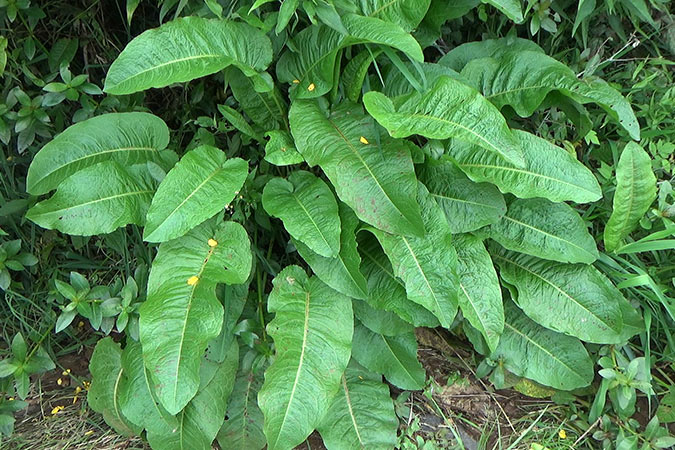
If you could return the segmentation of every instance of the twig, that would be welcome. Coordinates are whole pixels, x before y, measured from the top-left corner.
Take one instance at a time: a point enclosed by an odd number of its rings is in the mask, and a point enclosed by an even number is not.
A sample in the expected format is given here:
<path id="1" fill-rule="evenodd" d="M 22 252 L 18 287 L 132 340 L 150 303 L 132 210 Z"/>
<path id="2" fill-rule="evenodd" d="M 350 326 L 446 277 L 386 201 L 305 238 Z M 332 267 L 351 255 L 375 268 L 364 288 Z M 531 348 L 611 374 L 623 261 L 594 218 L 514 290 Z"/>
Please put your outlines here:
<path id="1" fill-rule="evenodd" d="M 600 424 L 602 418 L 600 416 L 594 423 L 590 425 L 588 429 L 574 442 L 572 446 L 573 448 L 588 436 L 593 429 Z"/>

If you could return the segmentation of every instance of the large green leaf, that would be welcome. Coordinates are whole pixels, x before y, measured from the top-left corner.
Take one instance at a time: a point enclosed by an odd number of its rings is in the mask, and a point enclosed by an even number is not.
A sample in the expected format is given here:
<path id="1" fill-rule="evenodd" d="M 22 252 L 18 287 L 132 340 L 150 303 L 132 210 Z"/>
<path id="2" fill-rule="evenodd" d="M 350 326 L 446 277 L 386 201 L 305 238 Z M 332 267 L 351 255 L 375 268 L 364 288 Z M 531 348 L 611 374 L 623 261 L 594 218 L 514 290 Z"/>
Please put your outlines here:
<path id="1" fill-rule="evenodd" d="M 501 113 L 476 90 L 448 76 L 441 76 L 430 90 L 424 93 L 415 93 L 408 97 L 397 107 L 389 97 L 377 92 L 369 92 L 365 94 L 363 100 L 367 110 L 393 137 L 402 138 L 415 134 L 434 139 L 456 138 L 478 146 L 519 166 L 524 166 L 523 154 L 518 142 L 513 135 Z"/>
<path id="2" fill-rule="evenodd" d="M 276 66 L 279 81 L 292 84 L 290 91 L 291 97 L 295 99 L 317 98 L 331 90 L 335 82 L 335 64 L 341 49 L 351 45 L 363 43 L 370 43 L 388 46 L 398 49 L 418 61 L 423 61 L 422 49 L 413 37 L 397 25 L 374 17 L 368 17 L 349 13 L 341 16 L 341 21 L 347 31 L 348 35 L 343 35 L 326 26 L 314 25 L 306 28 L 295 35 L 294 40 L 296 51 L 286 50 L 280 58 Z"/>
<path id="3" fill-rule="evenodd" d="M 128 170 L 115 161 L 105 161 L 77 172 L 61 183 L 52 197 L 36 204 L 26 214 L 27 218 L 44 228 L 55 229 L 68 234 L 85 236 L 109 233 L 122 226 L 129 224 L 143 225 L 154 191 L 154 186 L 132 176 Z"/>
<path id="4" fill-rule="evenodd" d="M 158 28 L 146 31 L 131 41 L 111 66 L 106 77 L 104 92 L 116 95 L 129 94 L 151 88 L 160 88 L 175 83 L 188 81 L 217 72 L 233 64 L 248 76 L 264 71 L 272 60 L 272 47 L 268 38 L 260 31 L 247 24 L 220 20 L 211 20 L 192 16 L 180 18 L 164 24 Z"/>
<path id="5" fill-rule="evenodd" d="M 314 252 L 324 257 L 334 257 L 338 255 L 340 248 L 340 220 L 338 214 L 338 205 L 331 190 L 323 180 L 306 171 L 294 171 L 287 179 L 279 178 L 274 178 L 267 182 L 262 197 L 263 206 L 269 214 L 282 220 L 285 228 L 291 236 L 305 244 Z"/>
<path id="6" fill-rule="evenodd" d="M 148 283 L 148 296 L 140 310 L 140 334 L 145 363 L 155 384 L 157 397 L 169 413 L 175 414 L 183 408 L 196 393 L 199 386 L 199 366 L 208 342 L 220 333 L 223 316 L 223 307 L 215 296 L 215 283 L 242 284 L 248 277 L 252 262 L 249 240 L 242 226 L 234 222 L 219 222 L 211 220 L 192 230 L 184 236 L 162 244 L 153 263 Z"/>
<path id="7" fill-rule="evenodd" d="M 565 150 L 552 144 L 547 141 L 532 134 L 522 131 L 515 131 L 514 135 L 520 143 L 526 162 L 524 167 L 518 167 L 479 147 L 453 141 L 448 150 L 450 156 L 461 170 L 475 182 L 489 182 L 495 184 L 503 192 L 511 193 L 521 198 L 544 197 L 554 202 L 571 201 L 579 203 L 593 202 L 601 198 L 602 194 L 600 187 L 592 172 Z"/>
<path id="8" fill-rule="evenodd" d="M 490 4 L 498 9 L 506 15 L 510 19 L 517 23 L 521 23 L 524 19 L 522 13 L 521 0 L 480 0 L 484 3 Z"/>
<path id="9" fill-rule="evenodd" d="M 361 267 L 362 271 L 367 281 L 369 295 L 366 300 L 370 306 L 377 310 L 390 311 L 395 313 L 404 320 L 416 326 L 435 327 L 439 325 L 438 319 L 429 311 L 422 306 L 408 299 L 403 282 L 395 276 L 392 266 L 375 238 L 366 233 L 361 233 L 363 239 L 359 238 L 359 251 L 363 257 Z"/>
<path id="10" fill-rule="evenodd" d="M 159 153 L 166 147 L 169 141 L 169 129 L 159 117 L 144 112 L 131 112 L 129 113 L 112 113 L 99 116 L 72 125 L 44 146 L 35 156 L 29 168 L 26 183 L 26 190 L 33 195 L 44 194 L 55 188 L 64 180 L 78 171 L 104 161 L 114 160 L 124 167 L 134 164 L 149 161 L 156 161 L 160 159 Z"/>
<path id="11" fill-rule="evenodd" d="M 645 214 L 656 197 L 656 178 L 652 170 L 651 158 L 638 144 L 630 143 L 623 150 L 616 168 L 617 185 L 613 201 L 613 211 L 605 227 L 604 234 L 605 249 L 609 251 L 615 250 L 621 241 L 634 229 Z"/>
<path id="12" fill-rule="evenodd" d="M 409 32 L 415 29 L 423 19 L 429 8 L 430 0 L 359 0 L 358 5 L 365 16 L 380 18 L 384 21 L 396 24 L 406 31 Z"/>
<path id="13" fill-rule="evenodd" d="M 598 104 L 625 128 L 634 139 L 640 139 L 640 128 L 629 102 L 617 91 L 602 80 L 595 77 L 579 79 L 571 69 L 558 61 L 538 51 L 506 51 L 495 54 L 489 58 L 474 59 L 465 66 L 461 74 L 489 100 L 500 109 L 507 105 L 511 106 L 521 117 L 528 117 L 539 107 L 550 92 L 557 91 L 581 104 L 593 102 Z"/>
<path id="14" fill-rule="evenodd" d="M 501 252 L 492 255 L 500 268 L 500 276 L 506 282 L 514 286 L 518 294 L 514 299 L 523 311 L 539 324 L 553 330 L 577 337 L 582 340 L 595 343 L 612 344 L 620 343 L 623 324 L 621 305 L 625 300 L 621 294 L 604 275 L 592 266 L 580 264 L 565 264 L 542 260 L 530 256 L 507 252 Z"/>
<path id="15" fill-rule="evenodd" d="M 342 377 L 340 390 L 333 400 L 328 411 L 318 429 L 324 444 L 328 450 L 339 450 L 366 449 L 381 450 L 394 448 L 397 443 L 397 433 L 398 423 L 388 386 L 382 382 L 382 377 L 367 370 L 352 360 Z"/>
<path id="16" fill-rule="evenodd" d="M 430 194 L 443 210 L 452 233 L 462 233 L 476 230 L 486 225 L 498 222 L 506 212 L 506 205 L 503 196 L 494 185 L 486 183 L 476 183 L 472 181 L 447 158 L 443 157 L 439 160 L 430 159 L 417 170 L 419 178 L 429 190 Z"/>
<path id="17" fill-rule="evenodd" d="M 273 281 L 274 287 L 268 298 L 268 309 L 276 315 L 268 325 L 268 333 L 275 340 L 276 358 L 265 374 L 265 381 L 258 395 L 259 405 L 265 416 L 264 430 L 270 450 L 281 449 L 291 449 L 303 442 L 320 423 L 340 385 L 340 380 L 350 358 L 353 329 L 353 315 L 350 299 L 327 286 L 317 278 L 308 278 L 305 272 L 297 266 L 289 266 L 279 273 Z"/>
<path id="18" fill-rule="evenodd" d="M 166 450 L 211 450 L 213 442 L 224 421 L 228 399 L 232 391 L 238 366 L 238 344 L 233 340 L 223 362 L 218 364 L 203 358 L 200 370 L 200 384 L 198 393 L 176 417 L 178 423 L 177 427 L 164 426 L 159 430 L 148 430 L 147 437 L 152 448 Z"/>
<path id="19" fill-rule="evenodd" d="M 359 323 L 354 330 L 352 356 L 357 362 L 375 373 L 383 374 L 389 382 L 405 390 L 416 390 L 423 389 L 426 375 L 424 369 L 417 359 L 417 343 L 414 332 L 393 336 L 386 336 L 373 332 Z"/>
<path id="20" fill-rule="evenodd" d="M 128 338 L 126 346 L 121 356 L 121 364 L 124 374 L 119 383 L 119 404 L 121 412 L 131 422 L 146 430 L 160 430 L 168 427 L 172 429 L 178 426 L 176 418 L 169 414 L 159 403 L 155 395 L 152 381 L 143 361 L 141 344 Z"/>
<path id="21" fill-rule="evenodd" d="M 541 384 L 564 390 L 570 390 L 587 386 L 592 382 L 594 373 L 592 361 L 583 345 L 578 339 L 558 333 L 542 327 L 530 319 L 510 301 L 505 306 L 505 328 L 496 351 L 491 355 L 492 359 L 501 361 L 505 368 L 516 375 L 531 379 Z"/>
<path id="22" fill-rule="evenodd" d="M 501 288 L 490 256 L 481 240 L 473 235 L 455 235 L 454 246 L 457 250 L 458 262 L 458 272 L 460 281 L 459 306 L 463 315 L 483 336 L 491 351 L 495 350 L 504 327 L 504 315 Z"/>
<path id="23" fill-rule="evenodd" d="M 376 229 L 370 229 L 377 238 L 392 264 L 395 274 L 404 281 L 408 298 L 424 307 L 433 313 L 444 327 L 449 327 L 453 321 L 457 311 L 459 283 L 457 272 L 457 255 L 452 243 L 452 235 L 443 212 L 430 195 L 426 188 L 420 182 L 418 196 L 427 233 L 424 237 L 409 237 L 389 234 Z"/>
<path id="24" fill-rule="evenodd" d="M 352 298 L 365 299 L 368 295 L 368 289 L 366 280 L 360 271 L 361 258 L 358 253 L 355 232 L 359 222 L 353 211 L 341 202 L 338 206 L 341 224 L 340 239 L 340 252 L 335 258 L 324 257 L 314 252 L 301 242 L 293 240 L 299 253 L 308 264 L 317 277 L 334 289 Z"/>
<path id="25" fill-rule="evenodd" d="M 510 204 L 507 211 L 502 220 L 490 226 L 489 231 L 490 237 L 508 249 L 550 260 L 574 263 L 593 263 L 598 257 L 598 252 L 593 238 L 588 231 L 584 221 L 575 210 L 565 203 L 553 203 L 548 200 L 540 198 L 532 199 L 517 199 Z"/>
<path id="26" fill-rule="evenodd" d="M 217 437 L 221 448 L 230 450 L 261 450 L 266 444 L 266 439 L 263 430 L 263 415 L 257 403 L 257 394 L 263 383 L 263 370 L 253 371 L 249 368 L 242 367 L 243 362 L 240 367 L 228 405 L 226 419 Z"/>
<path id="27" fill-rule="evenodd" d="M 109 336 L 98 342 L 91 357 L 89 368 L 92 378 L 92 383 L 87 394 L 87 401 L 92 410 L 102 414 L 106 423 L 119 433 L 129 437 L 139 433 L 140 429 L 129 421 L 122 412 L 119 400 L 120 393 L 119 388 L 120 382 L 123 376 L 123 369 L 121 363 L 122 352 L 119 344 L 114 342 Z"/>
<path id="28" fill-rule="evenodd" d="M 408 322 L 400 318 L 396 313 L 380 309 L 375 308 L 365 301 L 353 299 L 353 307 L 354 315 L 361 323 L 372 331 L 387 336 L 394 336 L 402 334 L 406 334 L 414 331 L 414 326 Z"/>
<path id="29" fill-rule="evenodd" d="M 446 66 L 460 73 L 466 65 L 471 61 L 475 59 L 497 56 L 505 52 L 510 51 L 516 52 L 523 51 L 530 51 L 544 53 L 544 50 L 532 40 L 509 36 L 509 37 L 479 41 L 465 43 L 454 48 L 440 59 L 438 63 Z"/>
<path id="30" fill-rule="evenodd" d="M 241 188 L 248 173 L 247 162 L 239 158 L 227 159 L 225 153 L 216 148 L 208 146 L 201 146 L 188 152 L 166 176 L 157 190 L 147 214 L 147 221 L 144 231 L 144 240 L 151 242 L 163 242 L 183 235 L 191 229 L 216 214 L 232 201 Z"/>
<path id="31" fill-rule="evenodd" d="M 328 116 L 321 109 L 317 101 L 296 101 L 291 105 L 290 114 L 291 130 L 299 151 L 310 165 L 320 165 L 334 187 L 340 199 L 353 209 L 361 220 L 387 232 L 406 235 L 422 235 L 424 229 L 416 200 L 417 188 L 412 160 L 407 145 L 401 141 L 384 140 L 381 146 L 377 144 L 377 138 L 374 122 L 356 105 L 344 103 Z"/>

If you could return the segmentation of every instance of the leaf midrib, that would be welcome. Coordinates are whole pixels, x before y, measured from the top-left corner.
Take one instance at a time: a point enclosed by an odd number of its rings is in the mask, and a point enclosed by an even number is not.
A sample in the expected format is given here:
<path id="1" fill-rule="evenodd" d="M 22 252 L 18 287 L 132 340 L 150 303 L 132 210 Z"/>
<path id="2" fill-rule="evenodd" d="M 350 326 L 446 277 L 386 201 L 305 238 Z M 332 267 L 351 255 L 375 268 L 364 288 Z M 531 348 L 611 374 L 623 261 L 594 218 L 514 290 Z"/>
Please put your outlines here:
<path id="1" fill-rule="evenodd" d="M 173 400 L 176 401 L 179 384 L 179 374 L 181 366 L 182 353 L 184 345 L 187 327 L 188 319 L 194 299 L 194 294 L 197 286 L 201 280 L 202 274 L 206 266 L 214 251 L 215 247 L 210 247 L 207 255 L 203 261 L 197 276 L 198 282 L 191 286 L 188 298 L 188 305 L 187 305 L 183 322 L 183 328 L 180 336 L 180 340 L 177 358 L 176 368 L 174 380 L 174 385 Z"/>
<path id="2" fill-rule="evenodd" d="M 41 213 L 40 215 L 52 214 L 57 213 L 63 211 L 67 211 L 86 206 L 94 204 L 128 196 L 139 195 L 151 193 L 155 191 L 149 190 L 144 190 L 140 191 L 135 191 L 118 194 L 112 196 L 104 197 L 94 200 L 82 203 L 77 205 L 73 205 L 68 207 L 55 210 L 48 211 L 45 213 Z"/>
<path id="3" fill-rule="evenodd" d="M 460 203 L 464 203 L 479 206 L 493 209 L 500 210 L 500 206 L 497 206 L 485 203 L 481 203 L 463 199 L 452 197 L 445 195 L 430 192 L 431 196 L 443 199 Z"/>
<path id="4" fill-rule="evenodd" d="M 342 378 L 343 388 L 345 393 L 345 397 L 348 408 L 349 414 L 353 424 L 355 432 L 362 449 L 366 448 L 365 447 L 363 441 L 361 437 L 359 429 L 353 409 L 349 391 L 346 381 L 345 375 L 343 373 Z"/>
<path id="5" fill-rule="evenodd" d="M 469 167 L 491 169 L 509 171 L 523 173 L 523 174 L 545 179 L 563 184 L 579 189 L 583 190 L 591 194 L 597 199 L 597 193 L 591 191 L 580 185 L 577 185 L 563 180 L 538 173 L 522 169 L 514 168 L 503 166 L 499 166 L 487 164 L 472 164 L 459 162 L 460 169 L 462 167 Z"/>

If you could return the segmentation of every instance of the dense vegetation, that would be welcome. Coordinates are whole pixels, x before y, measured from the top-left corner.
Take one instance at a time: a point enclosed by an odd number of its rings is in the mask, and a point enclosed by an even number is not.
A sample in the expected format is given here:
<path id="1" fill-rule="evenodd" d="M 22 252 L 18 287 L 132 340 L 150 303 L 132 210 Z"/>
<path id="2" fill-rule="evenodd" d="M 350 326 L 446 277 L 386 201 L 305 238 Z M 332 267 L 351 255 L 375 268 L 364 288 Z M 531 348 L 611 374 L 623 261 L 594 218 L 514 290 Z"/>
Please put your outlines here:
<path id="1" fill-rule="evenodd" d="M 442 443 L 427 438 L 403 407 L 411 391 L 422 391 L 432 401 L 440 388 L 418 357 L 419 330 L 432 329 L 445 343 L 471 349 L 471 376 L 484 379 L 485 390 L 510 389 L 562 406 L 563 423 L 548 437 L 533 431 L 540 417 L 521 433 L 484 432 L 481 446 L 515 449 L 518 445 L 631 449 L 675 446 L 668 427 L 675 419 L 674 354 L 675 294 L 675 197 L 671 185 L 675 150 L 674 27 L 668 0 L 465 0 L 457 2 L 438 0 L 178 0 L 33 4 L 27 0 L 0 0 L 4 31 L 0 38 L 2 174 L 0 213 L 0 286 L 6 299 L 0 312 L 6 346 L 0 349 L 0 435 L 11 440 L 16 415 L 33 395 L 41 374 L 53 370 L 63 356 L 92 347 L 87 402 L 121 436 L 139 436 L 155 449 L 210 449 L 214 440 L 224 449 L 292 449 L 315 437 L 329 449 L 462 447 L 464 424 L 435 407 L 451 435 Z"/>

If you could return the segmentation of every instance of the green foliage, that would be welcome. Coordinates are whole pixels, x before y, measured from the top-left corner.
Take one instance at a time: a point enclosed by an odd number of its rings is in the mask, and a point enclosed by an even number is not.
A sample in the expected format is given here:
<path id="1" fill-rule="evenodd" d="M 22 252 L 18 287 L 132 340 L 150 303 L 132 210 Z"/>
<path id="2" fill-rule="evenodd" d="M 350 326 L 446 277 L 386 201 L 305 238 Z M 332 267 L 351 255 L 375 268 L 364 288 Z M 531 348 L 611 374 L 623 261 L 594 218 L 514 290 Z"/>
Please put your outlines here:
<path id="1" fill-rule="evenodd" d="M 71 235 L 73 244 L 99 234 L 103 246 L 134 252 L 126 266 L 152 265 L 148 275 L 126 271 L 111 287 L 71 270 L 68 284 L 55 274 L 52 291 L 62 311 L 53 325 L 65 334 L 79 313 L 101 334 L 122 333 L 121 342 L 100 339 L 91 359 L 92 384 L 87 401 L 121 435 L 143 435 L 154 449 L 210 448 L 215 439 L 225 448 L 293 449 L 317 429 L 327 448 L 391 448 L 398 445 L 395 406 L 384 380 L 404 390 L 423 390 L 427 376 L 417 356 L 416 326 L 439 327 L 468 338 L 484 359 L 480 369 L 498 388 L 520 383 L 563 392 L 591 387 L 598 362 L 602 380 L 589 419 L 602 417 L 608 396 L 614 411 L 625 421 L 635 412 L 637 392 L 653 396 L 649 347 L 637 357 L 628 343 L 637 333 L 648 346 L 652 322 L 665 334 L 672 322 L 653 311 L 675 313 L 660 274 L 631 254 L 672 248 L 672 186 L 657 180 L 669 164 L 666 139 L 640 147 L 640 120 L 649 115 L 633 109 L 616 85 L 562 60 L 566 54 L 548 54 L 531 40 L 499 36 L 493 29 L 528 22 L 532 36 L 541 28 L 554 35 L 566 3 L 477 0 L 449 6 L 440 1 L 237 1 L 225 9 L 219 1 L 160 1 L 160 26 L 134 37 L 108 67 L 103 90 L 68 68 L 78 42 L 65 38 L 41 53 L 48 75 L 31 78 L 39 91 L 12 87 L 0 109 L 0 140 L 33 157 L 24 186 L 13 187 L 33 195 L 19 206 L 34 225 Z M 30 354 L 16 337 L 12 358 L 0 361 L 0 378 L 13 376 L 20 397 L 26 397 L 30 374 L 50 368 L 51 360 L 38 344 Z M 37 264 L 16 239 L 0 245 L 0 288 L 11 290 L 9 271 Z M 446 20 L 486 22 L 486 39 L 470 43 L 443 28 Z M 567 20 L 573 37 L 602 9 L 585 0 Z M 631 10 L 631 18 L 654 23 L 645 5 L 615 0 L 612 7 Z M 644 316 L 623 294 L 643 285 L 650 289 Z M 8 23 L 25 16 L 26 3 L 2 4 Z M 670 441 L 657 422 L 646 433 L 655 448 Z M 10 430 L 7 414 L 19 406 L 0 403 L 1 431 Z M 140 2 L 128 1 L 125 13 L 129 25 Z M 20 66 L 14 53 L 1 49 L 13 71 Z M 83 107 L 71 116 L 64 106 L 78 100 Z M 594 153 L 599 132 L 608 143 Z M 454 48 L 437 41 L 442 31 Z M 598 229 L 604 230 L 604 246 L 597 244 Z M 634 437 L 616 434 L 617 445 Z M 36 135 L 47 141 L 37 153 Z M 616 190 L 610 176 L 616 159 Z M 145 105 L 163 116 L 139 111 Z M 638 226 L 653 229 L 646 238 Z"/>

